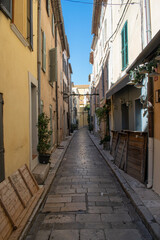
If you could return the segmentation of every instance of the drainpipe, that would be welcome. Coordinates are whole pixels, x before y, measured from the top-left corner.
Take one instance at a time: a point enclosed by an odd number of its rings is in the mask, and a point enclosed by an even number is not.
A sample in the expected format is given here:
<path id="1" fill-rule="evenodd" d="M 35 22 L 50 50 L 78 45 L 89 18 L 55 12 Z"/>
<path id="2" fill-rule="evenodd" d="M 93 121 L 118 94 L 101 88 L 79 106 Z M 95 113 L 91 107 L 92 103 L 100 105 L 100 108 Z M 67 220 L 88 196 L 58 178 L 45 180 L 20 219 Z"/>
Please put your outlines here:
<path id="1" fill-rule="evenodd" d="M 57 112 L 56 117 L 56 121 L 57 119 L 56 123 L 57 121 L 57 147 L 59 144 L 59 126 L 58 119 L 59 121 L 58 108 L 58 79 L 57 77 L 57 82 L 55 82 L 56 88 L 56 114 Z M 57 48 L 57 24 L 55 24 L 55 48 Z"/>
<path id="2" fill-rule="evenodd" d="M 143 16 L 144 18 L 143 11 L 143 0 L 140 0 L 140 5 L 141 19 L 141 47 L 143 51 L 144 47 L 144 31 L 143 24 L 144 26 Z"/>
<path id="3" fill-rule="evenodd" d="M 153 184 L 153 173 L 154 155 L 154 123 L 153 119 L 154 114 L 153 109 L 153 79 L 150 77 L 148 77 L 147 96 L 148 94 L 148 181 L 147 188 L 152 188 Z M 151 30 L 151 25 L 150 6 L 150 0 L 145 0 L 145 6 L 146 24 L 146 30 L 147 44 L 149 43 L 152 37 Z"/>
<path id="4" fill-rule="evenodd" d="M 150 8 L 150 0 L 145 0 L 145 7 L 144 5 L 145 9 L 146 21 L 146 30 L 147 40 L 147 44 L 150 42 L 152 33 L 151 32 L 151 23 Z"/>
<path id="5" fill-rule="evenodd" d="M 38 114 L 42 113 L 41 112 L 41 0 L 39 0 L 38 3 L 38 56 L 37 60 L 38 70 Z"/>

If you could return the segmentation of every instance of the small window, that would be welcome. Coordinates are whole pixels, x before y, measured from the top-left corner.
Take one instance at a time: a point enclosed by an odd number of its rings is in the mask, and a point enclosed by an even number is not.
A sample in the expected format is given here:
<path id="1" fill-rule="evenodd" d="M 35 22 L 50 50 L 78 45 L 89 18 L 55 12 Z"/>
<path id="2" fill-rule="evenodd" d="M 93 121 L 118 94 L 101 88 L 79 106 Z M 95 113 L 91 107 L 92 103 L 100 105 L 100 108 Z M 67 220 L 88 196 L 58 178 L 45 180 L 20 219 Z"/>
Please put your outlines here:
<path id="1" fill-rule="evenodd" d="M 52 16 L 52 34 L 54 38 L 54 13 Z"/>
<path id="2" fill-rule="evenodd" d="M 44 31 L 42 34 L 42 69 L 45 73 L 46 71 L 46 37 Z"/>
<path id="3" fill-rule="evenodd" d="M 128 63 L 128 25 L 126 20 L 126 23 L 125 23 L 121 33 L 122 50 L 121 52 L 122 54 L 122 70 L 123 70 L 127 67 Z"/>
<path id="4" fill-rule="evenodd" d="M 12 19 L 12 0 L 1 0 L 0 3 L 0 8 L 4 13 L 5 15 L 11 19 Z"/>
<path id="5" fill-rule="evenodd" d="M 50 16 L 50 0 L 46 0 L 46 8 L 48 16 L 49 18 Z"/>
<path id="6" fill-rule="evenodd" d="M 27 0 L 27 39 L 29 43 L 32 50 L 33 50 L 33 4 L 32 0 Z"/>

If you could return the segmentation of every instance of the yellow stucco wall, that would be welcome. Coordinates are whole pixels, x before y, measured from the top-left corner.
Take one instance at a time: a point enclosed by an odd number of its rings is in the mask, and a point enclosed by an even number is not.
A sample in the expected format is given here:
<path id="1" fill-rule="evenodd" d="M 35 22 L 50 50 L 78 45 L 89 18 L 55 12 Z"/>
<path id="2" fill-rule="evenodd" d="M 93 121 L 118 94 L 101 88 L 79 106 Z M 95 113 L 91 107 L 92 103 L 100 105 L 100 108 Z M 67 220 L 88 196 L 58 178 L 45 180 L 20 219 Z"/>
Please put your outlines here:
<path id="1" fill-rule="evenodd" d="M 153 80 L 154 82 L 154 172 L 153 177 L 154 175 L 153 183 L 153 187 L 155 191 L 159 194 L 160 194 L 160 160 L 159 150 L 160 148 L 160 122 L 159 124 L 160 118 L 160 103 L 156 103 L 155 100 L 155 91 L 159 89 L 160 89 L 160 78 L 159 76 L 157 81 Z M 159 73 L 160 71 L 160 66 L 159 68 Z"/>
<path id="2" fill-rule="evenodd" d="M 53 13 L 51 5 L 50 6 L 50 16 L 48 16 L 46 8 L 46 1 L 41 1 L 41 27 L 42 31 L 44 31 L 46 38 L 46 72 L 43 72 L 43 70 L 41 70 L 41 99 L 43 100 L 44 108 L 44 112 L 48 115 L 46 116 L 50 117 L 50 105 L 52 106 L 52 110 L 53 114 L 52 118 L 53 134 L 53 144 L 57 143 L 56 142 L 56 112 L 55 114 L 56 108 L 56 85 L 57 84 L 53 83 L 53 87 L 49 84 L 50 74 L 49 70 L 50 72 L 49 65 L 50 67 L 49 50 L 52 50 L 50 49 L 55 48 L 55 33 L 53 37 L 52 30 L 52 15 Z"/>
<path id="3" fill-rule="evenodd" d="M 11 29 L 10 25 L 11 21 L 0 11 L 0 37 L 1 41 L 0 48 L 0 91 L 3 95 L 4 100 L 3 113 L 4 138 L 5 158 L 5 175 L 6 177 L 11 174 L 15 171 L 26 162 L 29 166 L 30 150 L 30 136 L 29 131 L 30 125 L 29 118 L 30 120 L 29 112 L 30 114 L 29 103 L 29 90 L 28 71 L 37 79 L 37 1 L 33 1 L 33 30 L 34 50 L 32 53 L 27 46 L 26 48 Z"/>

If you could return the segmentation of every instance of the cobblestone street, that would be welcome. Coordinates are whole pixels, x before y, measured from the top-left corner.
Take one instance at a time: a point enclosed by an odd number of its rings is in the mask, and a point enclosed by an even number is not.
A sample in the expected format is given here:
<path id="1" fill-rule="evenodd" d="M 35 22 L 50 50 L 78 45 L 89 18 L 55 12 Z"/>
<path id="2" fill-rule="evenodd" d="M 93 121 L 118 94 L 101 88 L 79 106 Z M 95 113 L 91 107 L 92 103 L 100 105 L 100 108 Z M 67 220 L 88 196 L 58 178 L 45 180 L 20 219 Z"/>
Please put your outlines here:
<path id="1" fill-rule="evenodd" d="M 118 182 L 103 158 L 93 143 L 88 135 L 87 129 L 83 128 L 78 131 L 74 136 L 70 144 L 46 198 L 34 221 L 32 226 L 26 237 L 26 240 L 36 239 L 37 240 L 95 240 L 151 240 L 152 238 L 143 224 L 141 220 L 135 211 L 130 201 L 126 196 Z"/>

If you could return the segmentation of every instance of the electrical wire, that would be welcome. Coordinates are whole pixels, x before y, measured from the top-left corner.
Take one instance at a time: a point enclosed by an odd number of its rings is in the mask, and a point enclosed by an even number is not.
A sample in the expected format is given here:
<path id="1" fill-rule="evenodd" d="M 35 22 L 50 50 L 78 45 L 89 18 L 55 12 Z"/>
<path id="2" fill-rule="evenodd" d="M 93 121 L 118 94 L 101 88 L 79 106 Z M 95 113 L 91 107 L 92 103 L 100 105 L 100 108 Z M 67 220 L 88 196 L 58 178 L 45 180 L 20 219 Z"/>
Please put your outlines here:
<path id="1" fill-rule="evenodd" d="M 112 4 L 101 2 L 95 1 L 94 3 L 90 2 L 86 2 L 78 0 L 63 0 L 67 2 L 78 3 L 84 4 L 97 5 L 103 5 L 101 4 L 106 5 L 114 6 L 115 4 L 115 6 L 120 5 L 128 5 L 128 3 L 112 3 Z M 130 3 L 129 4 L 129 5 L 140 4 L 137 2 L 132 2 Z"/>

